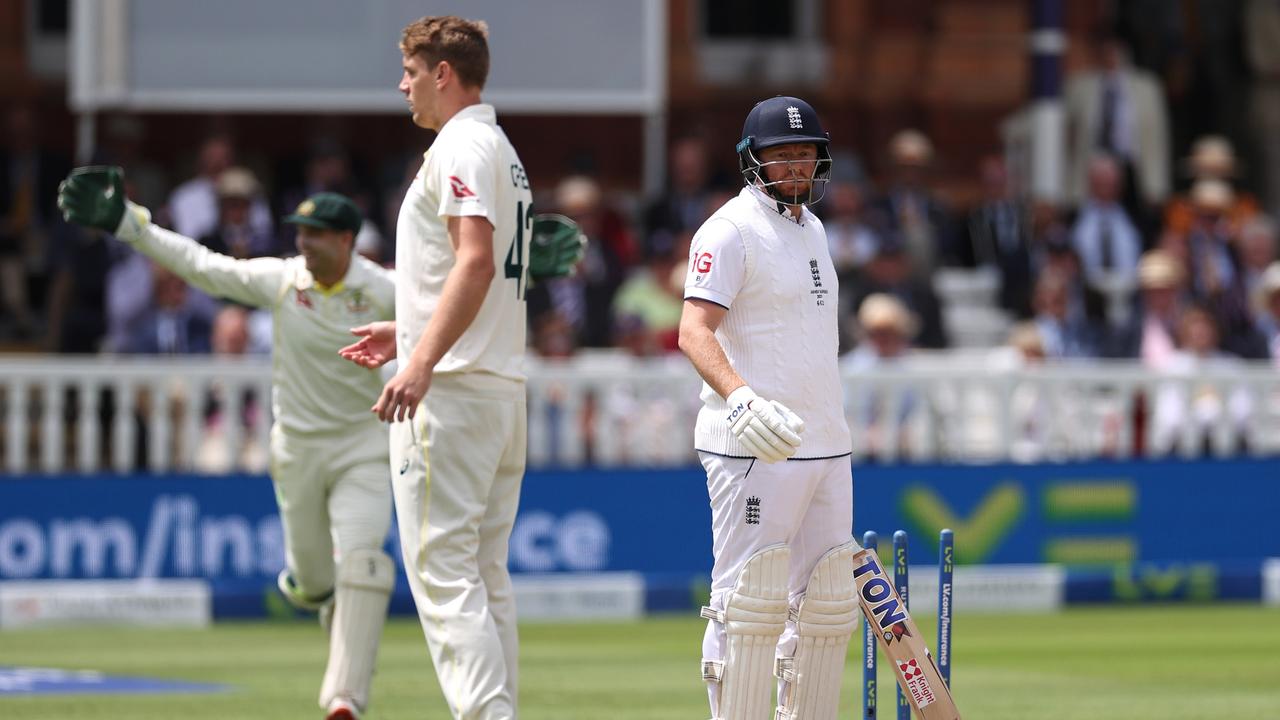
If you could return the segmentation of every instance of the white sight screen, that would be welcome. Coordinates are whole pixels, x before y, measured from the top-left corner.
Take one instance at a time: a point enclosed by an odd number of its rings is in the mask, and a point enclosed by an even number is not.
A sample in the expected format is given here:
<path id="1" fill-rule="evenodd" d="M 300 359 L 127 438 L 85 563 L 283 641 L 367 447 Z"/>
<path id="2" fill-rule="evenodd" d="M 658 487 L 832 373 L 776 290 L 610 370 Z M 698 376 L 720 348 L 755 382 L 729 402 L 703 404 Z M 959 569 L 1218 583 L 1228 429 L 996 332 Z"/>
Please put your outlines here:
<path id="1" fill-rule="evenodd" d="M 660 0 L 472 0 L 457 2 L 411 0 L 77 0 L 73 15 L 73 102 L 81 108 L 272 110 L 401 111 L 405 105 L 396 88 L 400 75 L 399 32 L 404 25 L 422 15 L 453 14 L 486 20 L 490 26 L 491 70 L 485 98 L 506 111 L 554 114 L 580 112 L 617 113 L 653 112 L 661 107 L 665 93 L 665 9 Z"/>

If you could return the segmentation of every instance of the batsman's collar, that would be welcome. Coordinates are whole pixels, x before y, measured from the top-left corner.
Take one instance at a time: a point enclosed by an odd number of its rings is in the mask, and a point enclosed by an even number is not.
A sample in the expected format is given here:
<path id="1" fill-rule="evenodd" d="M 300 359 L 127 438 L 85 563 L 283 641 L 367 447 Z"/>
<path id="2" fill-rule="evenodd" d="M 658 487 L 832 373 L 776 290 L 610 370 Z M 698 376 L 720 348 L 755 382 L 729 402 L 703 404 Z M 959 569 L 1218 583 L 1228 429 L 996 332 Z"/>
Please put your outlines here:
<path id="1" fill-rule="evenodd" d="M 788 207 L 763 191 L 757 185 L 746 185 L 744 189 L 748 192 L 759 202 L 770 210 L 772 214 L 778 215 L 784 220 L 803 227 L 809 219 L 813 217 L 807 206 L 802 204 L 802 212 L 800 218 L 794 217 L 790 212 Z"/>
<path id="2" fill-rule="evenodd" d="M 341 194 L 322 191 L 311 196 L 298 205 L 294 213 L 283 218 L 284 223 L 310 226 L 326 230 L 358 232 L 363 222 L 362 213 L 352 200 Z"/>

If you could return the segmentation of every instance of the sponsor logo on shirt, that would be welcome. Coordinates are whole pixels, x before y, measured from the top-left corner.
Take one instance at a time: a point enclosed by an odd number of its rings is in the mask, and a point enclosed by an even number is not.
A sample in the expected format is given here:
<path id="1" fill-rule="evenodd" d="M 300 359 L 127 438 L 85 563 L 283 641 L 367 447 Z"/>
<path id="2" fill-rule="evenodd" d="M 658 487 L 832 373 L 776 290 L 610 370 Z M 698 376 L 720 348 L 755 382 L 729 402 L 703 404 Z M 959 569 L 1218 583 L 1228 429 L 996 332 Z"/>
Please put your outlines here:
<path id="1" fill-rule="evenodd" d="M 693 265 L 697 275 L 696 280 L 701 280 L 703 276 L 711 270 L 713 257 L 711 253 L 702 252 L 695 257 Z"/>
<path id="2" fill-rule="evenodd" d="M 450 176 L 449 180 L 454 197 L 459 200 L 463 199 L 476 197 L 475 193 L 467 187 L 467 186 L 462 180 L 455 176 Z"/>
<path id="3" fill-rule="evenodd" d="M 304 290 L 296 289 L 295 292 L 295 300 L 298 305 L 305 307 L 309 309 L 313 309 L 313 305 L 309 297 Z"/>

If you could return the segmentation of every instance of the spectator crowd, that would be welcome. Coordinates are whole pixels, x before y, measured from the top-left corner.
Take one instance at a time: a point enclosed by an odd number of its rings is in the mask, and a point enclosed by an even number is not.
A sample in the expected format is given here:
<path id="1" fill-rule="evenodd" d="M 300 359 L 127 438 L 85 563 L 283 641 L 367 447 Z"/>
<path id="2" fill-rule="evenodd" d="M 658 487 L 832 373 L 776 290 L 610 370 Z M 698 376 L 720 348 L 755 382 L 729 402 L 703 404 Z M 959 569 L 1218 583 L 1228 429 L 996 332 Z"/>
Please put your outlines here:
<path id="1" fill-rule="evenodd" d="M 1117 35 L 1096 36 L 1090 68 L 1069 76 L 1064 95 L 1067 123 L 1063 203 L 1034 200 L 995 147 L 972 171 L 975 204 L 951 207 L 935 185 L 938 158 L 929 136 L 906 127 L 891 137 L 878 183 L 864 175 L 857 151 L 836 145 L 834 176 L 819 207 L 840 279 L 841 347 L 853 365 L 873 363 L 875 354 L 947 349 L 958 344 L 937 279 L 945 272 L 995 278 L 994 299 L 1009 337 L 1048 359 L 1128 358 L 1158 370 L 1236 358 L 1280 362 L 1280 268 L 1271 188 L 1248 188 L 1234 144 L 1221 134 L 1204 135 L 1174 158 L 1162 82 L 1134 65 Z M 62 223 L 53 195 L 69 165 L 41 150 L 31 110 L 10 109 L 0 170 L 0 342 L 63 353 L 265 353 L 271 343 L 266 314 L 217 303 L 123 245 Z M 617 195 L 586 174 L 570 174 L 538 194 L 539 209 L 560 212 L 578 221 L 591 242 L 576 275 L 533 287 L 529 295 L 531 344 L 539 355 L 562 358 L 586 348 L 618 348 L 639 357 L 674 352 L 689 243 L 699 224 L 741 187 L 738 176 L 719 170 L 732 142 L 691 134 L 671 141 L 666 188 L 654 198 Z M 126 165 L 130 196 L 155 210 L 158 221 L 221 253 L 242 258 L 293 253 L 291 229 L 276 220 L 313 191 L 330 190 L 351 194 L 367 213 L 357 250 L 380 262 L 393 258 L 395 218 L 403 188 L 420 161 L 416 156 L 374 184 L 353 172 L 351 159 L 336 141 L 317 140 L 292 182 L 270 187 L 240 161 L 231 135 L 212 133 L 197 150 L 195 174 L 179 183 L 140 151 L 143 139 L 136 119 L 108 116 L 97 161 Z M 227 342 L 228 327 L 245 338 Z M 30 284 L 35 269 L 45 282 Z"/>

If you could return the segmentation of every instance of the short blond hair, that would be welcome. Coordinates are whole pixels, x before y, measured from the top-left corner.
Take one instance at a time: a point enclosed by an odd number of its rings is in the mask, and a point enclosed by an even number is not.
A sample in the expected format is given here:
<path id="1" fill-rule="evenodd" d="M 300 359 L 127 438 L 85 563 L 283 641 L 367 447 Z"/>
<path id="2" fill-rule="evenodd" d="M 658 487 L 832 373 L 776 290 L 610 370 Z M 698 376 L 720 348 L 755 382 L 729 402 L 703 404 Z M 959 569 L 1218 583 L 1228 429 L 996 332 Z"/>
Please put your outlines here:
<path id="1" fill-rule="evenodd" d="M 411 23 L 403 29 L 399 47 L 405 57 L 420 56 L 432 67 L 441 62 L 447 62 L 465 86 L 483 89 L 489 69 L 488 26 L 484 21 L 466 19 L 455 16 L 425 16 Z"/>

